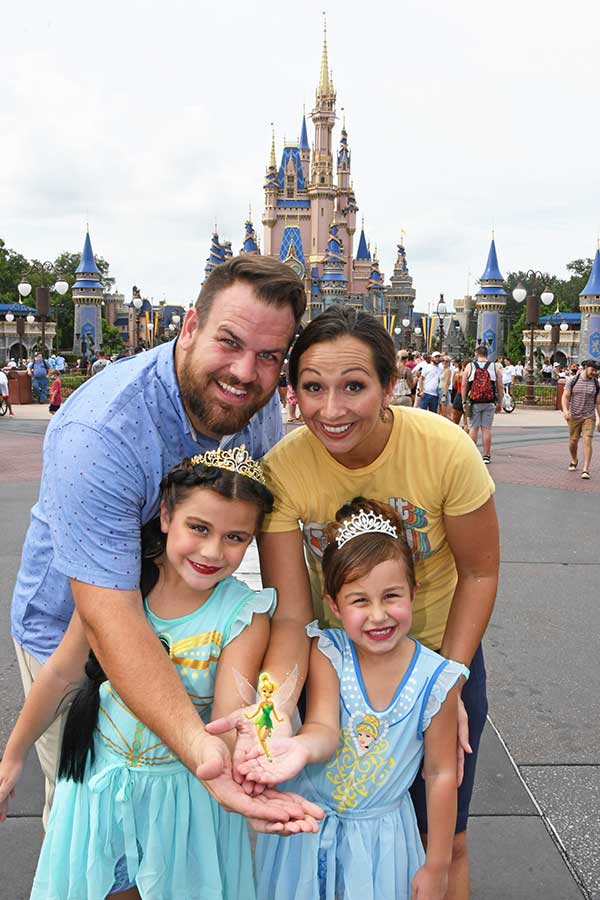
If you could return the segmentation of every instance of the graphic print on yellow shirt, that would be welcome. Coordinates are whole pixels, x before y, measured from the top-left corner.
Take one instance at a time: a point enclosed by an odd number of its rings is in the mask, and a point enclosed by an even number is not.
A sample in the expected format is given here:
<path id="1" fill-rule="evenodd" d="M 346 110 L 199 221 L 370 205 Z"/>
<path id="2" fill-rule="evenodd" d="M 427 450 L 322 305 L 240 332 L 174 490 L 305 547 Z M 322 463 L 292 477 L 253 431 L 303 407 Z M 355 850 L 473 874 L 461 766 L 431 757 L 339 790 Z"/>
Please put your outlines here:
<path id="1" fill-rule="evenodd" d="M 412 635 L 432 649 L 440 648 L 457 578 L 454 560 L 446 538 L 443 517 L 465 515 L 483 506 L 494 493 L 494 485 L 475 445 L 466 433 L 448 420 L 425 411 L 394 406 L 392 431 L 385 449 L 371 464 L 360 469 L 349 469 L 337 462 L 305 426 L 287 435 L 262 461 L 267 482 L 275 497 L 275 507 L 263 526 L 266 532 L 287 532 L 302 528 L 313 597 L 313 608 L 322 624 L 339 625 L 322 600 L 321 559 L 324 547 L 324 527 L 342 505 L 359 496 L 383 501 L 395 507 L 401 515 L 407 541 L 414 553 L 418 586 L 413 613 Z"/>

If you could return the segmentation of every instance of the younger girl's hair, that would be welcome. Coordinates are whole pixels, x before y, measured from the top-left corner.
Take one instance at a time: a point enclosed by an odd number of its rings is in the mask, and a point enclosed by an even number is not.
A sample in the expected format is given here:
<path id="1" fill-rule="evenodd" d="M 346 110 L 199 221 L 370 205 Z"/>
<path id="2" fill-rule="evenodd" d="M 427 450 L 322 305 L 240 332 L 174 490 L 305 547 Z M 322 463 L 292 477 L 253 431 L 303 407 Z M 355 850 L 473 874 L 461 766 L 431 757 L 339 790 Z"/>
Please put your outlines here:
<path id="1" fill-rule="evenodd" d="M 241 473 L 203 464 L 195 458 L 185 459 L 172 469 L 163 479 L 160 486 L 161 499 L 170 515 L 183 500 L 196 488 L 200 487 L 214 491 L 226 499 L 246 501 L 255 504 L 257 511 L 256 531 L 260 528 L 265 515 L 272 512 L 274 496 L 263 484 Z M 93 761 L 94 748 L 93 737 L 98 718 L 100 699 L 100 687 L 107 677 L 94 654 L 91 650 L 85 668 L 85 681 L 74 696 L 65 722 L 58 773 L 59 777 L 83 783 L 88 756 Z M 165 551 L 167 536 L 161 531 L 159 515 L 142 527 L 142 567 L 140 585 L 142 595 L 147 596 L 158 580 L 159 570 L 155 562 Z"/>
<path id="2" fill-rule="evenodd" d="M 404 536 L 404 531 L 401 518 L 395 510 L 383 502 L 357 497 L 337 511 L 334 521 L 330 522 L 326 528 L 325 533 L 328 543 L 323 555 L 322 564 L 325 591 L 334 601 L 344 584 L 360 579 L 366 575 L 376 566 L 388 560 L 395 559 L 402 562 L 410 589 L 414 590 L 416 583 L 413 556 Z M 379 532 L 371 532 L 360 534 L 344 543 L 342 547 L 338 547 L 336 538 L 346 519 L 362 512 L 371 512 L 389 521 L 396 529 L 398 537 Z"/>

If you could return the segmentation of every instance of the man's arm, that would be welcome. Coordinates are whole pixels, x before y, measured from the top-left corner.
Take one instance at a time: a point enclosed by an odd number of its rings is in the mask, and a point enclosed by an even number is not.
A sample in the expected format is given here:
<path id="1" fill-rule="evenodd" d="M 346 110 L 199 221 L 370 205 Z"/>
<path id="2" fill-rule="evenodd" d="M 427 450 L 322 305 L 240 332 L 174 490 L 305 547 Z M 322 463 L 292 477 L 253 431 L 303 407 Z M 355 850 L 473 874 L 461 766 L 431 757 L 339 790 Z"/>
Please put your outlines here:
<path id="1" fill-rule="evenodd" d="M 71 585 L 75 604 L 90 644 L 115 690 L 136 715 L 165 742 L 191 771 L 195 772 L 204 735 L 204 727 L 172 663 L 146 620 L 140 592 L 115 590 L 90 585 L 71 579 Z"/>
<path id="2" fill-rule="evenodd" d="M 271 621 L 271 635 L 263 667 L 281 683 L 294 665 L 298 666 L 299 676 L 295 693 L 284 710 L 290 715 L 306 678 L 310 645 L 305 630 L 306 624 L 314 618 L 309 578 L 304 557 L 302 535 L 299 529 L 291 532 L 264 533 L 259 536 L 258 543 L 263 586 L 276 588 L 277 594 L 277 609 Z"/>
<path id="3" fill-rule="evenodd" d="M 473 512 L 459 516 L 444 515 L 444 523 L 447 539 L 455 561 L 458 578 L 441 648 L 442 656 L 461 662 L 469 667 L 482 638 L 493 610 L 497 589 L 499 565 L 499 531 L 494 501 L 492 497 L 482 506 Z"/>
<path id="4" fill-rule="evenodd" d="M 561 406 L 563 414 L 567 421 L 570 417 L 570 412 L 569 407 L 571 395 L 571 384 L 568 380 L 565 384 L 563 392 L 561 399 Z M 600 394 L 599 397 L 600 400 Z"/>
<path id="5" fill-rule="evenodd" d="M 471 367 L 468 363 L 463 371 L 462 380 L 461 391 L 463 402 L 463 406 L 466 404 L 468 391 L 468 380 L 470 375 Z"/>

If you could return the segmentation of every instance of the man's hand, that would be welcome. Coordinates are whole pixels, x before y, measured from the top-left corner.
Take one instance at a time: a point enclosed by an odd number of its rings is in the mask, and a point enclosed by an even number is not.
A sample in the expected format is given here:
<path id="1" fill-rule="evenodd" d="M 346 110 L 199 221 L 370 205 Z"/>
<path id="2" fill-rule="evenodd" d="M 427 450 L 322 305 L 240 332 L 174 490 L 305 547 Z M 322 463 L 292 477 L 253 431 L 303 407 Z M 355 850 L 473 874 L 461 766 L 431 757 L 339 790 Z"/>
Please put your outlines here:
<path id="1" fill-rule="evenodd" d="M 319 829 L 319 821 L 324 818 L 324 812 L 319 806 L 292 792 L 282 792 L 267 788 L 262 796 L 283 798 L 288 802 L 298 804 L 303 812 L 302 817 L 291 819 L 287 822 L 269 822 L 264 820 L 250 819 L 253 828 L 258 832 L 274 834 L 285 837 L 300 833 L 316 833 Z"/>
<path id="2" fill-rule="evenodd" d="M 268 760 L 259 748 L 254 748 L 246 754 L 246 761 L 240 764 L 240 771 L 247 780 L 272 785 L 287 781 L 299 773 L 307 764 L 309 760 L 309 755 L 306 747 L 300 739 L 294 737 L 276 736 L 269 743 L 272 759 Z"/>

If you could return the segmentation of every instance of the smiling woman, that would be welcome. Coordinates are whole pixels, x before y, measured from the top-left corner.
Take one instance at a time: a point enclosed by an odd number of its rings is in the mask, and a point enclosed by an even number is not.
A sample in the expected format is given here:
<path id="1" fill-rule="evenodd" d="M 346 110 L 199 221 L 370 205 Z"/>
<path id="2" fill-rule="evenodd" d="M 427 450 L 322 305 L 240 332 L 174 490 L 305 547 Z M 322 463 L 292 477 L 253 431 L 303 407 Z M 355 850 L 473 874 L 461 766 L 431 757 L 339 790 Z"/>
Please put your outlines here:
<path id="1" fill-rule="evenodd" d="M 396 372 L 394 343 L 381 323 L 368 314 L 345 307 L 331 307 L 305 327 L 290 355 L 289 374 L 306 425 L 289 434 L 265 456 L 264 465 L 267 482 L 275 496 L 274 512 L 267 518 L 259 542 L 263 583 L 278 589 L 278 607 L 272 623 L 272 636 L 265 665 L 269 670 L 281 658 L 288 661 L 299 653 L 300 628 L 294 642 L 286 634 L 290 620 L 299 619 L 310 607 L 323 624 L 338 624 L 324 603 L 321 566 L 327 525 L 341 506 L 359 495 L 387 503 L 399 513 L 407 542 L 414 557 L 418 588 L 414 603 L 411 635 L 433 650 L 471 667 L 494 604 L 498 570 L 498 531 L 493 499 L 494 485 L 472 440 L 449 420 L 406 407 L 388 407 Z M 460 733 L 461 747 L 472 747 L 459 800 L 457 832 L 465 832 L 473 780 L 476 751 L 486 715 L 485 676 L 482 664 L 462 692 L 469 717 L 469 739 L 463 718 Z M 464 834 L 456 834 L 456 868 L 450 872 L 456 884 L 464 885 L 469 878 Z M 424 798 L 413 795 L 421 832 L 427 832 Z M 424 786 L 419 776 L 414 787 Z"/>

